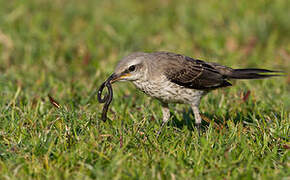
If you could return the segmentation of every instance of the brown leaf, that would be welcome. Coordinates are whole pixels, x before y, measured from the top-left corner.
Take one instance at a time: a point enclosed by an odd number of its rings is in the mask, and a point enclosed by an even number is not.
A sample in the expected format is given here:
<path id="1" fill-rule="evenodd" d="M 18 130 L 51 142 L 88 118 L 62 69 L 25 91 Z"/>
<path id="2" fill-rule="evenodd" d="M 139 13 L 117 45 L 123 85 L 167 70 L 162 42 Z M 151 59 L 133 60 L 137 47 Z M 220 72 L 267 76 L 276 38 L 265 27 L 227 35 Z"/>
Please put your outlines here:
<path id="1" fill-rule="evenodd" d="M 245 102 L 248 100 L 248 99 L 250 95 L 251 91 L 248 90 L 245 95 L 244 95 L 242 99 L 244 103 Z"/>
<path id="2" fill-rule="evenodd" d="M 50 102 L 54 107 L 59 108 L 61 107 L 59 103 L 52 97 L 48 94 L 48 95 Z"/>

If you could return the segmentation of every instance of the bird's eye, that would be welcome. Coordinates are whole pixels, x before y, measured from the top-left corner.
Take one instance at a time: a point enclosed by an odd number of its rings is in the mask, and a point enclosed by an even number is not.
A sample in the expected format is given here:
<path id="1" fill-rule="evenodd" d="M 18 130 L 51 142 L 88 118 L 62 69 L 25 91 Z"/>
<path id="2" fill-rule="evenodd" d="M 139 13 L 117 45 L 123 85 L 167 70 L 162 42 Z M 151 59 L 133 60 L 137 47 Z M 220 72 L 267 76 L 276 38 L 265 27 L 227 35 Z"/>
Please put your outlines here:
<path id="1" fill-rule="evenodd" d="M 129 67 L 129 71 L 131 72 L 135 71 L 136 68 L 135 65 L 133 65 Z"/>

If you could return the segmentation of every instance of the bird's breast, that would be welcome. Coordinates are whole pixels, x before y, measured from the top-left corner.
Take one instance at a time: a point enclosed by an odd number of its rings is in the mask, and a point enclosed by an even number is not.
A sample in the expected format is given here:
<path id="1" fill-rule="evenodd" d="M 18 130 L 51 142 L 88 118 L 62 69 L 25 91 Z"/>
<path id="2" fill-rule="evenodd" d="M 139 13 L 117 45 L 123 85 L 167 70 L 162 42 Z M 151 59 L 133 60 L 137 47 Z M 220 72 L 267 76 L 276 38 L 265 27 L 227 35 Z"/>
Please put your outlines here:
<path id="1" fill-rule="evenodd" d="M 205 92 L 200 90 L 190 89 L 180 86 L 167 80 L 159 81 L 142 81 L 138 80 L 133 82 L 135 86 L 146 94 L 153 97 L 165 102 L 172 103 L 192 103 L 196 102 L 199 103 L 199 98 L 205 94 Z"/>

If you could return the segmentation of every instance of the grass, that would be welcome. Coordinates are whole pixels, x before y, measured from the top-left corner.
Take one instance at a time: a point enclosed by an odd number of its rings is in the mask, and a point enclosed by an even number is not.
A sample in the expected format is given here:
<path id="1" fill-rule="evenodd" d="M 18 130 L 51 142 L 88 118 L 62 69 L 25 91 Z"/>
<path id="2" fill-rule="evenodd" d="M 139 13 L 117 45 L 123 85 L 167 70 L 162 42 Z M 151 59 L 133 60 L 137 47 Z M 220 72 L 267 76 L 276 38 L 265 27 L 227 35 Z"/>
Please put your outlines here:
<path id="1" fill-rule="evenodd" d="M 89 99 L 90 94 L 111 74 L 118 60 L 132 51 L 149 51 L 166 50 L 234 67 L 260 67 L 289 72 L 290 64 L 290 45 L 289 2 L 285 0 L 267 1 L 254 0 L 238 1 L 172 1 L 168 0 L 156 1 L 78 0 L 36 0 L 10 1 L 0 0 L 0 171 L 0 179 L 193 179 L 286 179 L 290 178 L 289 147 L 290 89 L 288 76 L 263 80 L 241 81 L 233 82 L 235 86 L 214 91 L 204 98 L 201 105 L 201 111 L 209 122 L 204 122 L 204 131 L 199 137 L 192 125 L 193 116 L 187 105 L 171 105 L 172 117 L 159 139 L 155 138 L 156 130 L 160 127 L 162 113 L 158 102 L 145 96 L 128 83 L 121 83 L 114 85 L 114 98 L 108 115 L 111 121 L 104 123 L 100 120 L 102 105 L 97 102 L 96 97 Z M 48 94 L 54 97 L 62 105 L 60 109 L 55 108 L 49 103 Z M 249 98 L 244 97 L 250 91 Z"/>

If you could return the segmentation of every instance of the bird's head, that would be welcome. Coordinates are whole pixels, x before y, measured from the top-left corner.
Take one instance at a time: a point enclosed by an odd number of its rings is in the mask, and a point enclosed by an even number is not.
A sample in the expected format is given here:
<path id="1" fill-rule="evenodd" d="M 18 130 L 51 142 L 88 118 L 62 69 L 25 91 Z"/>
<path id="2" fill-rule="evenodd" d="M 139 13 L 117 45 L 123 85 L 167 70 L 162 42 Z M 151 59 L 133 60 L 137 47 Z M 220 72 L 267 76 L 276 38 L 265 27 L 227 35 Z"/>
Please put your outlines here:
<path id="1" fill-rule="evenodd" d="M 118 64 L 115 69 L 114 73 L 110 76 L 111 82 L 112 83 L 116 82 L 117 81 L 133 81 L 138 80 L 145 77 L 146 75 L 146 66 L 145 62 L 147 53 L 144 53 L 139 52 L 131 54 L 130 55 L 123 58 Z"/>

